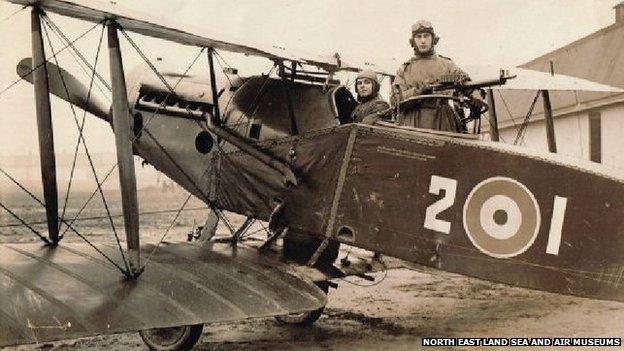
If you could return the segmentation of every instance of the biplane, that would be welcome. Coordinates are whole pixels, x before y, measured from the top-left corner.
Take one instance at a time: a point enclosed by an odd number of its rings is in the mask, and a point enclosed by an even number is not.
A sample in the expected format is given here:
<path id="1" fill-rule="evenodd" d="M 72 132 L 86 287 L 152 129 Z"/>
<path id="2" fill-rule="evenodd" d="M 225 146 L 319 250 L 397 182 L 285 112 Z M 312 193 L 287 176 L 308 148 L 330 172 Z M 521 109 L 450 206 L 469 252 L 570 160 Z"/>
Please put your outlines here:
<path id="1" fill-rule="evenodd" d="M 199 338 L 204 323 L 273 316 L 290 323 L 313 323 L 321 314 L 332 278 L 368 273 L 388 266 L 386 256 L 509 285 L 593 298 L 624 301 L 621 279 L 624 271 L 623 236 L 624 180 L 600 165 L 486 140 L 464 128 L 456 133 L 412 128 L 385 121 L 370 125 L 351 123 L 350 115 L 356 103 L 351 92 L 334 77 L 337 72 L 369 68 L 390 77 L 393 70 L 368 63 L 354 64 L 338 55 L 308 55 L 269 45 L 261 45 L 133 12 L 111 2 L 51 0 L 7 0 L 31 10 L 32 56 L 17 63 L 17 75 L 34 85 L 44 198 L 39 200 L 47 215 L 47 235 L 41 234 L 0 201 L 2 208 L 39 236 L 44 244 L 3 244 L 0 248 L 0 346 L 48 341 L 138 330 L 150 348 L 160 350 L 189 350 Z M 59 216 L 50 93 L 110 124 L 115 137 L 124 219 L 126 245 L 92 244 L 75 227 L 74 222 Z M 140 157 L 211 208 L 198 243 L 141 245 L 134 156 Z M 132 39 L 133 32 L 197 48 L 207 59 L 210 80 L 204 82 L 183 72 L 160 72 Z M 70 40 L 46 15 L 46 11 L 90 22 L 107 34 L 111 82 L 106 82 L 73 45 L 77 39 Z M 494 89 L 530 89 L 618 91 L 622 90 L 570 77 L 518 70 L 514 80 L 501 75 Z M 46 54 L 42 24 L 57 32 L 67 43 L 61 50 L 74 50 L 92 70 L 89 88 L 54 61 L 59 51 Z M 230 70 L 225 76 L 216 70 L 214 60 L 220 50 L 262 57 L 274 61 L 275 73 L 243 77 Z M 336 264 L 339 242 L 383 254 L 383 259 Z M 125 74 L 118 34 L 122 35 L 151 68 Z M 248 219 L 225 240 L 213 238 L 217 222 L 224 220 L 222 210 L 244 215 Z M 254 219 L 268 222 L 271 234 L 258 246 L 245 245 L 242 236 Z M 111 90 L 112 106 L 98 103 L 90 97 L 94 79 Z M 86 243 L 63 243 L 62 227 L 84 239 Z M 466 116 L 462 122 L 478 125 L 480 116 Z M 419 98 L 401 106 L 418 109 Z M 276 255 L 273 244 L 282 240 L 282 251 Z M 445 97 L 461 104 L 461 97 Z"/>

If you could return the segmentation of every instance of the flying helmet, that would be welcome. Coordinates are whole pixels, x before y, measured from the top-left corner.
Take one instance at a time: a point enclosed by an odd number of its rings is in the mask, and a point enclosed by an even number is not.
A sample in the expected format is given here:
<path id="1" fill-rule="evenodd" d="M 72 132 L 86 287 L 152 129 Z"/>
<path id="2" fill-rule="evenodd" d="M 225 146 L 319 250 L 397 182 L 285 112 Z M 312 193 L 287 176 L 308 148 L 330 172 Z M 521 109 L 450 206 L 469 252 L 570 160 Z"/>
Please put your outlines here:
<path id="1" fill-rule="evenodd" d="M 426 20 L 420 20 L 413 24 L 411 28 L 412 35 L 409 40 L 411 46 L 415 48 L 416 46 L 413 36 L 418 33 L 429 33 L 433 36 L 432 46 L 435 46 L 439 40 L 439 37 L 435 35 L 434 29 L 430 21 Z"/>
<path id="2" fill-rule="evenodd" d="M 377 75 L 373 70 L 369 69 L 365 69 L 365 70 L 360 71 L 357 76 L 355 82 L 359 79 L 365 78 L 370 79 L 373 83 L 374 88 L 373 89 L 373 95 L 375 95 L 379 92 L 380 88 L 380 84 L 378 80 Z M 357 92 L 357 87 L 356 90 Z"/>

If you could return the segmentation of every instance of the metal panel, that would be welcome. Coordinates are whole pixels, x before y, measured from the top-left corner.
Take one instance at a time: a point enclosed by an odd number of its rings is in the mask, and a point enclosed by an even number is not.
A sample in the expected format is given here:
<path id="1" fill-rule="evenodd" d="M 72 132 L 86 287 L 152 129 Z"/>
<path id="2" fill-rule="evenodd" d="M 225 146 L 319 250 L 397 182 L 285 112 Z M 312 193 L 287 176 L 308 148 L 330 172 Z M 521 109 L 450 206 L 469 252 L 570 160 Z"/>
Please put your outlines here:
<path id="1" fill-rule="evenodd" d="M 300 312 L 320 308 L 326 303 L 326 296 L 313 284 L 286 272 L 291 269 L 284 264 L 258 255 L 254 249 L 241 247 L 234 249 L 228 244 L 220 244 L 207 249 L 184 243 L 176 244 L 163 244 L 152 257 L 143 275 L 136 281 L 125 280 L 121 273 L 85 244 L 69 244 L 53 248 L 35 244 L 13 244 L 0 246 L 0 318 L 0 346 L 48 341 L 161 327 L 200 323 L 219 322 Z M 99 244 L 99 248 L 119 263 L 121 259 L 116 247 Z M 143 246 L 144 252 L 150 252 L 154 246 Z"/>

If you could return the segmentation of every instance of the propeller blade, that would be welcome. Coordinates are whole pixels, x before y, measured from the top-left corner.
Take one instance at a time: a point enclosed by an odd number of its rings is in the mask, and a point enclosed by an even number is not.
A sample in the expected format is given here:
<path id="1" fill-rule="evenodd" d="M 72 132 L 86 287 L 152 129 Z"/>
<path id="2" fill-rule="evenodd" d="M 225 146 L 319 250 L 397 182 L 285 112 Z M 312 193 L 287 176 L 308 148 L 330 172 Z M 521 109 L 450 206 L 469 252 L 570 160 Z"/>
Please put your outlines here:
<path id="1" fill-rule="evenodd" d="M 70 73 L 48 61 L 47 67 L 49 91 L 56 96 L 108 122 L 110 121 L 109 113 L 110 109 L 110 105 L 97 99 L 93 91 L 88 100 L 88 88 Z M 23 58 L 18 64 L 16 68 L 17 74 L 28 82 L 33 83 L 32 62 L 32 58 Z M 67 92 L 64 88 L 67 87 Z"/>

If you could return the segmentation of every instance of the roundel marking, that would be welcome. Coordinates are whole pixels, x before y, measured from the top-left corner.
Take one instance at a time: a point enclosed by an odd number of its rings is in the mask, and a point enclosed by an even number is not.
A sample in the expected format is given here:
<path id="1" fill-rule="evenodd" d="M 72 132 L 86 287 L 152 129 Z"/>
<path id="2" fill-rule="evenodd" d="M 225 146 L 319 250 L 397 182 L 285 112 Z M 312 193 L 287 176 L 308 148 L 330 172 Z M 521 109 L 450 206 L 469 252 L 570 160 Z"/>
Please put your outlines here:
<path id="1" fill-rule="evenodd" d="M 480 222 L 485 232 L 496 239 L 505 240 L 510 238 L 515 235 L 520 228 L 522 220 L 522 214 L 518 206 L 513 199 L 504 195 L 494 195 L 484 202 L 480 211 Z M 503 219 L 497 219 L 501 217 L 502 215 Z"/>
<path id="2" fill-rule="evenodd" d="M 474 187 L 467 197 L 463 210 L 463 225 L 470 241 L 482 252 L 490 256 L 500 258 L 507 258 L 516 256 L 526 251 L 536 239 L 540 226 L 541 219 L 539 206 L 534 196 L 528 188 L 521 183 L 513 179 L 505 177 L 494 177 L 485 180 Z"/>

